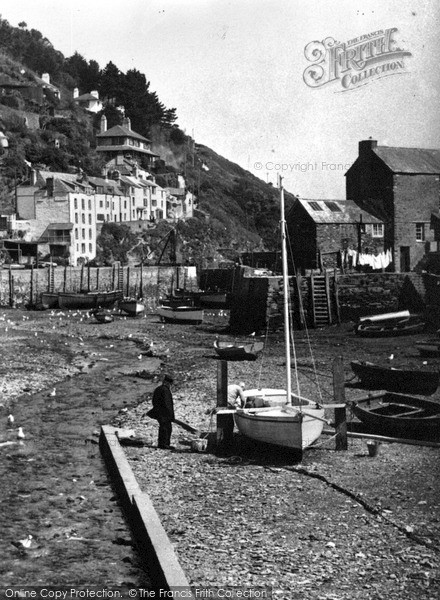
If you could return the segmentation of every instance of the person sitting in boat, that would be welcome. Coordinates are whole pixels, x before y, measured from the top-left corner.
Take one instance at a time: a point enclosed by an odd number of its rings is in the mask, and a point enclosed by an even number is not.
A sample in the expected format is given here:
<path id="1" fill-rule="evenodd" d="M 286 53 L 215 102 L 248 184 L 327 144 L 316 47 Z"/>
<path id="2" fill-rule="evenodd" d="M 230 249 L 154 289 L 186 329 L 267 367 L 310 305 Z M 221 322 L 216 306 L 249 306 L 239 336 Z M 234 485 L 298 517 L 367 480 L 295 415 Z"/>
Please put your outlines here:
<path id="1" fill-rule="evenodd" d="M 172 395 L 170 387 L 173 382 L 173 378 L 169 375 L 164 375 L 163 383 L 154 390 L 152 402 L 154 407 L 146 413 L 148 416 L 155 419 L 159 422 L 158 442 L 157 447 L 163 449 L 171 449 L 174 447 L 170 445 L 172 430 L 172 423 L 174 420 L 174 408 Z"/>
<path id="2" fill-rule="evenodd" d="M 244 397 L 245 384 L 243 381 L 238 384 L 232 384 L 228 385 L 227 393 L 228 397 L 228 408 L 234 409 L 239 408 L 244 408 L 246 401 L 245 395 Z"/>

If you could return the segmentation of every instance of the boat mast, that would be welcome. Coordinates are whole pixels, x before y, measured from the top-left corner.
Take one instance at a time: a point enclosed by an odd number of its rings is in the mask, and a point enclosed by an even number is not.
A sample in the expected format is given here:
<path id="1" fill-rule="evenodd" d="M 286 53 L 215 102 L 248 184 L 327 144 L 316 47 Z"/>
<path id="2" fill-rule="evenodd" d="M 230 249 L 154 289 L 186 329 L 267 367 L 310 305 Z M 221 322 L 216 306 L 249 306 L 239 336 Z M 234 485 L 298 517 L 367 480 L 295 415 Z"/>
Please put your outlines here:
<path id="1" fill-rule="evenodd" d="M 282 264 L 284 296 L 283 302 L 284 310 L 284 325 L 285 347 L 286 369 L 286 403 L 290 405 L 292 404 L 291 393 L 292 384 L 291 383 L 291 369 L 290 346 L 290 323 L 289 300 L 289 284 L 287 258 L 286 229 L 284 202 L 284 191 L 282 181 L 282 177 L 278 174 L 278 184 L 280 191 L 280 204 L 281 218 L 280 222 L 282 249 Z"/>

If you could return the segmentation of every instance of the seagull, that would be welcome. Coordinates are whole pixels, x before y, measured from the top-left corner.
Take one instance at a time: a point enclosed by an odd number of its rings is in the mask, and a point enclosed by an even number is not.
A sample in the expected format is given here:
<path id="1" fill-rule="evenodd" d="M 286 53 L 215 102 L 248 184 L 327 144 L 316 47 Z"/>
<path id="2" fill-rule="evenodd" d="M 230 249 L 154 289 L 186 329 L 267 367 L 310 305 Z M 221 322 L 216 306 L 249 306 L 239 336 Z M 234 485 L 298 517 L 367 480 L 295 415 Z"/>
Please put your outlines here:
<path id="1" fill-rule="evenodd" d="M 33 535 L 28 535 L 25 539 L 21 540 L 18 541 L 20 542 L 14 542 L 13 540 L 12 544 L 18 548 L 30 548 L 32 544 Z"/>
<path id="2" fill-rule="evenodd" d="M 388 360 L 393 360 L 394 358 L 394 354 L 391 354 L 388 358 Z"/>
<path id="3" fill-rule="evenodd" d="M 13 415 L 11 414 L 9 414 L 7 418 L 9 424 L 10 424 L 14 423 L 15 419 Z"/>
<path id="4" fill-rule="evenodd" d="M 17 437 L 19 439 L 24 439 L 25 437 L 24 433 L 23 432 L 23 428 L 21 427 L 18 428 Z"/>
<path id="5" fill-rule="evenodd" d="M 56 388 L 53 388 L 49 395 L 49 396 L 53 397 L 56 396 Z"/>

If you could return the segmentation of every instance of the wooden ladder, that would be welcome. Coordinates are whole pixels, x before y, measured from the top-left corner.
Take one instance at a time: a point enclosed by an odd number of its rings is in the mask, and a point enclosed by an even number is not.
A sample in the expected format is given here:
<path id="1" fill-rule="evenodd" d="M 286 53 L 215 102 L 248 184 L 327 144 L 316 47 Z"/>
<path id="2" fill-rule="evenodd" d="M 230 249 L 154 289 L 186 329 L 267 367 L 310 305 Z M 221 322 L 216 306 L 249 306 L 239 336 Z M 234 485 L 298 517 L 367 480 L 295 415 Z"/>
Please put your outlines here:
<path id="1" fill-rule="evenodd" d="M 311 275 L 311 293 L 312 309 L 313 327 L 322 327 L 326 325 L 332 324 L 332 320 L 331 303 L 329 277 L 327 271 L 324 275 Z"/>

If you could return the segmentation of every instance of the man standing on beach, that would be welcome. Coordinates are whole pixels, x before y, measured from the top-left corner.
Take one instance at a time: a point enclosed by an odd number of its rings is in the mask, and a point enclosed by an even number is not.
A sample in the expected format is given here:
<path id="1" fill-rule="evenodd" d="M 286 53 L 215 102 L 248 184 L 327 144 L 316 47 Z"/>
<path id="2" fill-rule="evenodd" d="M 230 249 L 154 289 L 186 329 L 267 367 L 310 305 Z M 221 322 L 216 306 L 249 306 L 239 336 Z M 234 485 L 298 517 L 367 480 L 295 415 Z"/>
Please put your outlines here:
<path id="1" fill-rule="evenodd" d="M 164 375 L 163 383 L 154 390 L 152 399 L 153 407 L 147 414 L 149 416 L 158 420 L 159 424 L 158 443 L 158 448 L 165 449 L 169 449 L 174 448 L 170 445 L 172 430 L 172 423 L 174 420 L 174 408 L 172 395 L 170 387 L 173 382 L 173 378 L 169 375 Z"/>

